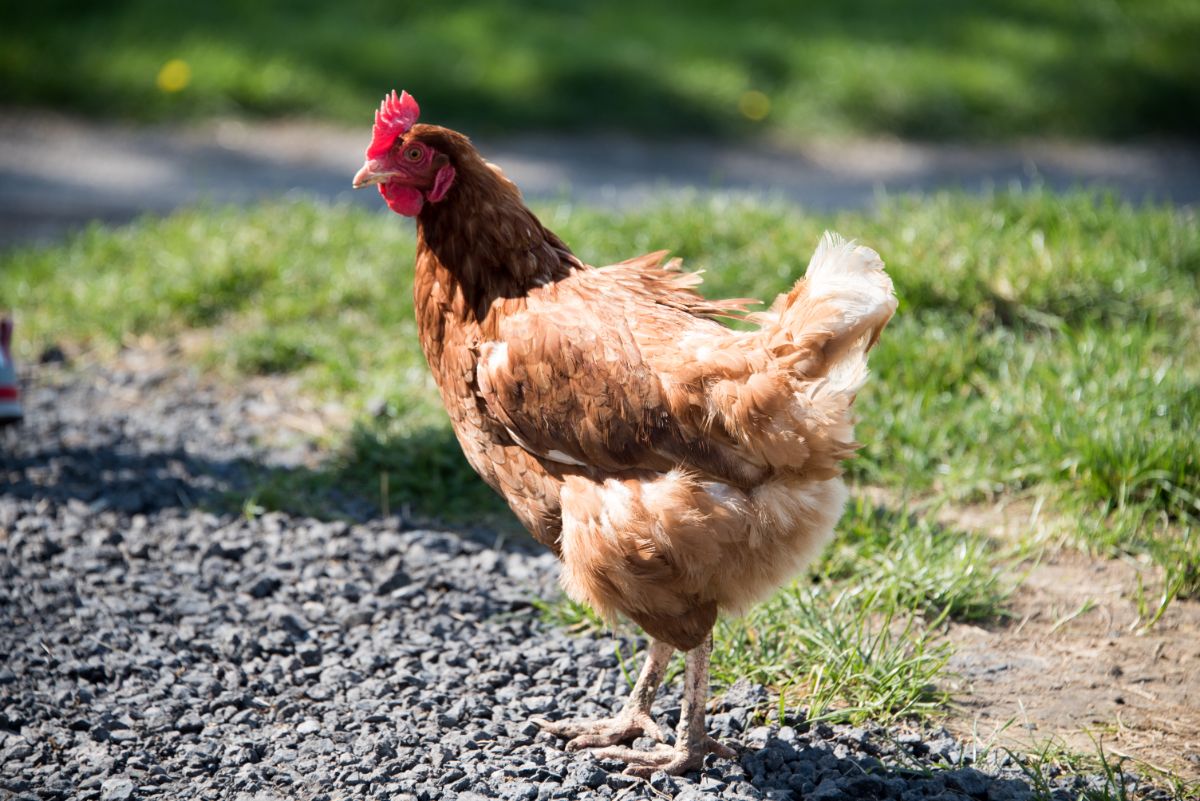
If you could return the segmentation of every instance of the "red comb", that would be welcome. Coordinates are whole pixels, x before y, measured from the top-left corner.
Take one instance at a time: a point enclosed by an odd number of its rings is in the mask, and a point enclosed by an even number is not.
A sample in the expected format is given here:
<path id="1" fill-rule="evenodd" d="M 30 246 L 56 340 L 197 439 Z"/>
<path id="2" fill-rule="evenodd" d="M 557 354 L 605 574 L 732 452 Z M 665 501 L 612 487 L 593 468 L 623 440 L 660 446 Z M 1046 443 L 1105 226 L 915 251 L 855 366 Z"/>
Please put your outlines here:
<path id="1" fill-rule="evenodd" d="M 371 143 L 366 152 L 368 159 L 378 158 L 388 151 L 397 137 L 409 130 L 419 117 L 420 109 L 414 98 L 403 90 L 398 97 L 394 90 L 385 98 L 376 112 Z"/>

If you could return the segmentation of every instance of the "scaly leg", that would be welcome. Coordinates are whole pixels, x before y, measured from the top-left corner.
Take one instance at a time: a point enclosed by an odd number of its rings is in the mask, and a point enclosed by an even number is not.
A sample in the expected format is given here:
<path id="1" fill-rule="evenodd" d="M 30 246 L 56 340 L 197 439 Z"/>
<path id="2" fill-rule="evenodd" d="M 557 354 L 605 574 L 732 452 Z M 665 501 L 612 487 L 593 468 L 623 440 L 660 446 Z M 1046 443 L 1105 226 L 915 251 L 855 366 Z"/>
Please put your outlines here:
<path id="1" fill-rule="evenodd" d="M 544 730 L 569 740 L 566 747 L 570 750 L 608 746 L 630 741 L 641 735 L 649 736 L 660 742 L 666 741 L 666 734 L 651 717 L 651 707 L 674 650 L 670 644 L 652 640 L 643 668 L 631 693 L 620 713 L 614 719 L 550 721 L 534 717 L 533 722 Z"/>
<path id="2" fill-rule="evenodd" d="M 661 745 L 650 751 L 641 751 L 624 747 L 603 748 L 595 752 L 597 758 L 617 760 L 629 763 L 626 773 L 647 778 L 659 770 L 675 775 L 702 768 L 705 755 L 710 752 L 727 759 L 736 759 L 736 752 L 707 735 L 705 727 L 705 703 L 708 691 L 708 672 L 712 646 L 711 632 L 704 643 L 686 654 L 685 688 L 675 746 Z"/>

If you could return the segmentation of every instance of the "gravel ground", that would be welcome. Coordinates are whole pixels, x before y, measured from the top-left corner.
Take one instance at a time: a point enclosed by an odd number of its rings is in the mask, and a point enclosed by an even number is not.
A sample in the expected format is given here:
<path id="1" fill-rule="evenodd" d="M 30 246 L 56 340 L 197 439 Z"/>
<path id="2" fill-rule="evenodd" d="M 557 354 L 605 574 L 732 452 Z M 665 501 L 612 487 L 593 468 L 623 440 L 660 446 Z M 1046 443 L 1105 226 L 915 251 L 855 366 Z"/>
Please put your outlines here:
<path id="1" fill-rule="evenodd" d="M 286 462 L 295 456 L 257 447 L 262 431 L 244 422 L 253 398 L 227 397 L 186 375 L 92 367 L 75 371 L 44 368 L 29 395 L 27 425 L 0 436 L 0 798 L 39 799 L 460 799 L 837 799 L 1025 799 L 1034 793 L 1018 768 L 999 756 L 972 766 L 969 751 L 945 732 L 807 724 L 759 727 L 751 710 L 769 700 L 764 689 L 740 682 L 713 707 L 709 728 L 741 751 L 740 762 L 714 761 L 700 775 L 635 780 L 535 729 L 529 716 L 599 715 L 617 709 L 626 687 L 611 637 L 573 636 L 540 623 L 532 599 L 553 597 L 556 568 L 551 556 L 514 545 L 499 549 L 445 531 L 409 530 L 397 518 L 334 522 L 272 514 L 250 517 L 204 511 L 214 494 L 237 489 L 255 464 Z M 1101 779 L 1063 775 L 1054 779 L 1056 798 L 1072 798 Z M 674 724 L 679 695 L 672 689 L 659 698 L 660 718 Z"/>

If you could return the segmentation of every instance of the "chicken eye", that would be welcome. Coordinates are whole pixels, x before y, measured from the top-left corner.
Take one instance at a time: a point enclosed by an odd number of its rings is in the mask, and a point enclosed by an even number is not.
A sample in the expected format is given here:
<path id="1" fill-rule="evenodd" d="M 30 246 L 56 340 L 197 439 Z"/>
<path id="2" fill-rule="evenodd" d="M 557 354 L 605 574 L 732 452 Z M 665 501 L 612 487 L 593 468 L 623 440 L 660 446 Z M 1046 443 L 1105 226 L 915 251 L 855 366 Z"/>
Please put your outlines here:
<path id="1" fill-rule="evenodd" d="M 413 146 L 407 149 L 404 154 L 406 159 L 411 162 L 417 162 L 421 160 L 423 156 L 423 152 L 421 148 Z"/>

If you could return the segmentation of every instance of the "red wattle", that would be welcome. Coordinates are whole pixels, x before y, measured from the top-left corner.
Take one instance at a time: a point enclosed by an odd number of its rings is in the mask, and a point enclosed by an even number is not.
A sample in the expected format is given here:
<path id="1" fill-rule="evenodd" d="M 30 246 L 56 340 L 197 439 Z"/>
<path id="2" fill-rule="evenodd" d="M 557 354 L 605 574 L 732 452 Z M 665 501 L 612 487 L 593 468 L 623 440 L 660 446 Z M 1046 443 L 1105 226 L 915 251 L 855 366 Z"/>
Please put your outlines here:
<path id="1" fill-rule="evenodd" d="M 414 188 L 395 183 L 379 184 L 380 192 L 391 210 L 404 216 L 413 217 L 419 213 L 424 203 L 424 198 L 421 192 Z"/>

